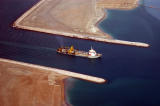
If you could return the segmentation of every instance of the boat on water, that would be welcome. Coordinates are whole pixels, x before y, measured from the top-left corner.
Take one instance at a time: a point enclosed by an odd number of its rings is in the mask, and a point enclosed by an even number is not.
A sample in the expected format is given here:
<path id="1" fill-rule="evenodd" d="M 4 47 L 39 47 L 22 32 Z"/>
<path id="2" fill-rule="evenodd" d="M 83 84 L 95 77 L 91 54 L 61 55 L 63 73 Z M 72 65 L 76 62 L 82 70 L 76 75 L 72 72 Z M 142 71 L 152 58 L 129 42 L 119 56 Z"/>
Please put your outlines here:
<path id="1" fill-rule="evenodd" d="M 63 54 L 75 56 L 77 56 L 89 58 L 98 58 L 102 56 L 102 54 L 96 53 L 96 52 L 91 46 L 91 48 L 88 52 L 84 51 L 81 51 L 76 49 L 75 50 L 73 46 L 69 47 L 61 47 L 57 49 L 57 52 Z"/>

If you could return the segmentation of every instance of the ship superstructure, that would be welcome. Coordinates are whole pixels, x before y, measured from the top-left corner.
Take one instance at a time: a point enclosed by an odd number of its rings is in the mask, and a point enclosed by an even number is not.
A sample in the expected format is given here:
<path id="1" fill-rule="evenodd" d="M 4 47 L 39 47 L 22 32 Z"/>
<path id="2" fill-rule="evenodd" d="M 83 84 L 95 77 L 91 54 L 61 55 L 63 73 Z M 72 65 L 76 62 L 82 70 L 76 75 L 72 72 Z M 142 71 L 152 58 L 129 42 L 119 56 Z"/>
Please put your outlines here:
<path id="1" fill-rule="evenodd" d="M 102 56 L 102 54 L 96 53 L 96 52 L 91 46 L 91 48 L 88 52 L 82 51 L 76 49 L 75 50 L 73 46 L 69 47 L 61 47 L 57 49 L 57 52 L 63 54 L 75 56 L 77 56 L 89 58 L 98 58 Z"/>

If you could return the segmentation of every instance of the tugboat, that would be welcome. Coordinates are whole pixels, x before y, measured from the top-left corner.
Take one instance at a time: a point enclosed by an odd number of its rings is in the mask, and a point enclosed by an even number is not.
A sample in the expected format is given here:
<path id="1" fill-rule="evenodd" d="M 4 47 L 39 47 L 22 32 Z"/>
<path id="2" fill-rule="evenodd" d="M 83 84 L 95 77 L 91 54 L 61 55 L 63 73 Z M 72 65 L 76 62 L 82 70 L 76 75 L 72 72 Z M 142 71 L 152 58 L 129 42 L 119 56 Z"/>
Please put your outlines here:
<path id="1" fill-rule="evenodd" d="M 91 46 L 91 48 L 88 52 L 82 51 L 76 49 L 75 50 L 73 46 L 69 47 L 61 47 L 57 49 L 57 52 L 63 54 L 75 56 L 77 56 L 89 58 L 98 58 L 102 56 L 102 54 L 96 53 L 96 52 Z"/>

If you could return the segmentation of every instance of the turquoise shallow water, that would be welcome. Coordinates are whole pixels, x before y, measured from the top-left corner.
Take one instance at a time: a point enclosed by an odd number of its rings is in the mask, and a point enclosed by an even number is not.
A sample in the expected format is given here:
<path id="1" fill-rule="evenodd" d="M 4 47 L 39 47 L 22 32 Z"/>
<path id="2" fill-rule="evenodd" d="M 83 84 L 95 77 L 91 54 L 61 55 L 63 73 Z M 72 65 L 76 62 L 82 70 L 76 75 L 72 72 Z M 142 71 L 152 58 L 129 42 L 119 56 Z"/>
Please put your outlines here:
<path id="1" fill-rule="evenodd" d="M 15 29 L 9 26 L 23 13 L 27 10 L 34 4 L 39 1 L 31 0 L 0 0 L 0 16 L 2 21 L 0 23 L 0 57 L 36 64 L 70 70 L 71 71 L 95 76 L 104 78 L 109 80 L 109 83 L 101 84 L 95 84 L 93 83 L 75 79 L 72 79 L 71 83 L 66 87 L 67 95 L 67 100 L 74 106 L 148 106 L 153 106 L 151 105 L 160 106 L 160 97 L 159 99 L 160 91 L 159 92 L 160 84 L 160 47 L 159 49 L 160 43 L 160 22 L 157 16 L 153 16 L 146 8 L 141 6 L 133 10 L 129 11 L 109 10 L 109 15 L 108 19 L 103 21 L 100 25 L 103 30 L 109 33 L 117 39 L 127 40 L 134 41 L 141 41 L 152 45 L 148 48 L 142 48 L 119 45 L 115 45 L 91 41 L 78 39 L 73 39 L 65 37 L 35 32 Z M 75 47 L 82 50 L 86 50 L 90 49 L 91 44 L 96 51 L 103 54 L 103 57 L 100 59 L 93 60 L 77 57 L 73 57 L 61 55 L 57 54 L 54 50 L 61 45 L 75 45 Z"/>

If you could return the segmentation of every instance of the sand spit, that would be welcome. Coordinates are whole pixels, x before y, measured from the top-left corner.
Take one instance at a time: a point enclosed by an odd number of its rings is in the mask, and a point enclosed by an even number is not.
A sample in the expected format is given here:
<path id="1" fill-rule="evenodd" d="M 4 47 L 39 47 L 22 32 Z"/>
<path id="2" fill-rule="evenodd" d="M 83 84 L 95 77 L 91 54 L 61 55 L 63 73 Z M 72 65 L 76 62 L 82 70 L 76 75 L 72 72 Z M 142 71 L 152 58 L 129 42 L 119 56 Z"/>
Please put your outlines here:
<path id="1" fill-rule="evenodd" d="M 137 2 L 137 0 L 109 0 L 111 1 L 106 0 L 102 0 L 97 2 L 96 0 L 42 0 L 39 2 L 30 9 L 14 22 L 13 27 L 29 30 L 41 32 L 53 34 L 63 35 L 64 36 L 77 38 L 93 40 L 99 41 L 116 44 L 121 44 L 133 46 L 144 47 L 148 47 L 149 45 L 145 43 L 133 42 L 113 39 L 111 36 L 101 31 L 97 26 L 97 25 L 106 15 L 105 11 L 104 13 L 104 7 L 105 9 L 108 2 L 112 5 L 111 9 L 112 8 L 117 5 L 116 3 L 118 2 L 122 4 L 130 4 Z M 127 6 L 125 5 L 125 9 L 129 9 L 137 7 L 134 5 L 129 5 Z M 118 8 L 119 9 L 123 8 L 124 5 L 119 5 Z M 101 5 L 105 3 L 105 6 Z M 117 7 L 114 8 L 117 9 Z"/>
<path id="2" fill-rule="evenodd" d="M 5 59 L 0 58 L 0 106 L 66 106 L 67 104 L 65 100 L 65 92 L 64 88 L 66 84 L 64 86 L 64 80 L 67 78 L 71 77 L 78 78 L 98 83 L 102 83 L 106 81 L 105 80 L 100 78 L 84 75 L 54 68 L 52 68 L 41 66 L 25 63 L 15 61 L 11 60 Z"/>

